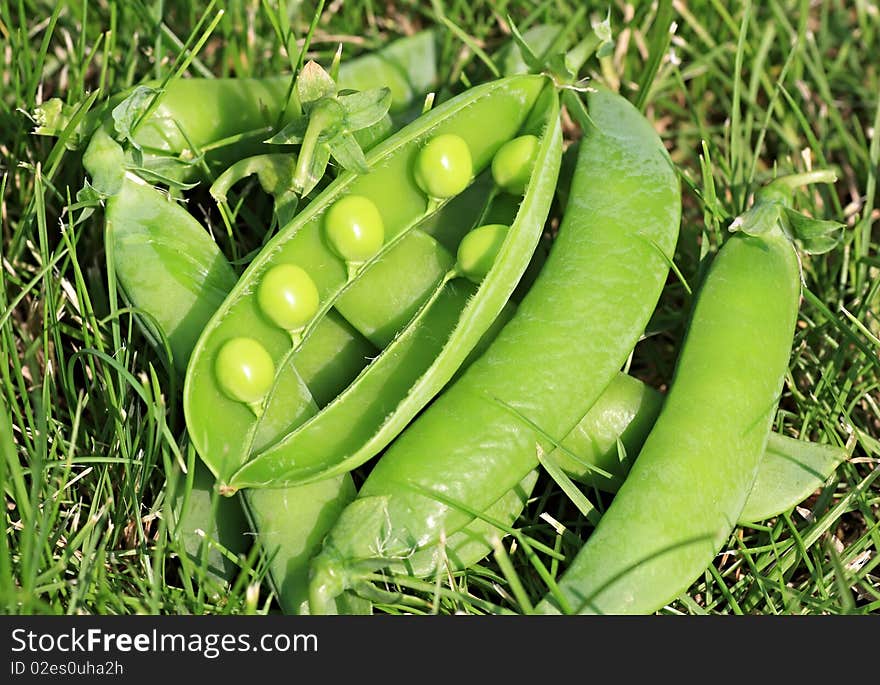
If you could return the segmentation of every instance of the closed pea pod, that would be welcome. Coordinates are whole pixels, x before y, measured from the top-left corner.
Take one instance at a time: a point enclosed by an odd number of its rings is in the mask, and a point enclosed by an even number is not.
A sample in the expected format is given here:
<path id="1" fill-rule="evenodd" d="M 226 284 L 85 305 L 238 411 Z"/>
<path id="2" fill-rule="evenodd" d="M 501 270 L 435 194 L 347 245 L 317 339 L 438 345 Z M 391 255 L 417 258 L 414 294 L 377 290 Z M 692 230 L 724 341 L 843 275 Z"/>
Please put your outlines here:
<path id="1" fill-rule="evenodd" d="M 658 416 L 664 399 L 661 394 L 632 377 L 620 373 L 580 422 L 547 457 L 559 466 L 573 479 L 609 492 L 618 490 Z M 738 520 L 742 525 L 767 519 L 793 508 L 824 483 L 832 472 L 847 456 L 846 448 L 795 439 L 772 431 L 760 462 L 755 482 Z M 621 460 L 621 447 L 626 456 Z"/>
<path id="2" fill-rule="evenodd" d="M 572 428 L 615 375 L 640 336 L 659 297 L 677 235 L 680 215 L 678 180 L 665 151 L 652 128 L 628 102 L 606 90 L 589 93 L 590 118 L 583 117 L 585 135 L 573 192 L 557 240 L 545 265 L 517 311 L 488 349 L 399 436 L 377 463 L 354 502 L 347 507 L 325 541 L 323 550 L 313 563 L 310 605 L 313 611 L 325 610 L 334 595 L 354 583 L 364 568 L 404 568 L 407 556 L 468 525 L 472 516 L 431 496 L 433 490 L 476 511 L 488 509 L 538 465 L 536 444 L 547 443 L 527 422 L 541 426 L 558 440 Z M 571 339 L 583 340 L 583 346 L 570 346 Z M 565 404 L 553 401 L 564 396 Z"/>
<path id="3" fill-rule="evenodd" d="M 145 165 L 170 160 L 179 162 L 175 168 L 162 163 L 162 174 L 180 181 L 200 180 L 246 157 L 273 149 L 261 142 L 278 125 L 298 114 L 299 106 L 293 93 L 290 76 L 274 76 L 263 78 L 174 78 L 160 90 L 161 82 L 151 81 L 139 87 L 154 104 L 133 132 L 133 140 L 140 148 Z M 340 63 L 338 79 L 339 88 L 361 91 L 384 86 L 392 91 L 392 116 L 401 118 L 419 95 L 426 93 L 437 84 L 437 32 L 428 30 L 394 41 L 380 50 Z M 39 127 L 37 133 L 55 135 L 63 130 L 72 112 L 59 99 L 53 99 L 41 106 L 35 114 Z M 73 141 L 91 136 L 101 120 L 111 118 L 115 108 L 135 93 L 137 89 L 112 96 L 104 106 L 89 112 Z"/>
<path id="4" fill-rule="evenodd" d="M 675 599 L 706 568 L 733 528 L 754 483 L 787 370 L 800 295 L 800 273 L 797 255 L 789 237 L 782 231 L 780 213 L 760 199 L 752 215 L 767 217 L 727 240 L 715 258 L 699 290 L 668 397 L 634 465 L 606 513 L 559 582 L 559 594 L 549 595 L 538 607 L 539 612 L 618 613 L 648 613 Z M 696 478 L 700 487 L 688 486 Z"/>

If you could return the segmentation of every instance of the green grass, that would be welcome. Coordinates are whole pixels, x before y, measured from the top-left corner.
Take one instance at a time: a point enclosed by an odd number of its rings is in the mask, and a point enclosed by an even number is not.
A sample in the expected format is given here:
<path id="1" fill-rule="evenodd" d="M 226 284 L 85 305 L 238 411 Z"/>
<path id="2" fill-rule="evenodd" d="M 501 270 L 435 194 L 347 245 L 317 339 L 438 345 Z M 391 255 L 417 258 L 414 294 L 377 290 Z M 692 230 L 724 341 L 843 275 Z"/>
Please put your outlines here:
<path id="1" fill-rule="evenodd" d="M 0 392 L 12 418 L 14 445 L 0 444 L 0 476 L 5 496 L 5 546 L 0 549 L 0 607 L 11 613 L 255 613 L 275 610 L 261 558 L 240 558 L 233 587 L 223 593 L 168 533 L 168 481 L 197 458 L 187 440 L 179 398 L 181 379 L 171 376 L 115 293 L 97 216 L 77 223 L 71 207 L 83 180 L 78 153 L 67 149 L 65 138 L 34 137 L 27 113 L 53 95 L 74 104 L 180 70 L 195 76 L 262 75 L 291 70 L 315 14 L 311 3 L 214 2 L 45 2 L 12 0 L 0 3 L 3 69 L 0 78 L 0 215 L 3 221 L 0 290 Z M 754 189 L 777 173 L 829 167 L 838 171 L 839 183 L 798 193 L 798 208 L 847 223 L 844 243 L 828 255 L 804 258 L 805 294 L 776 429 L 787 434 L 846 446 L 852 457 L 803 505 L 768 522 L 736 530 L 714 564 L 666 613 L 880 613 L 880 263 L 876 200 L 880 137 L 880 13 L 872 2 L 782 0 L 754 3 L 697 2 L 609 3 L 617 47 L 602 63 L 589 62 L 588 73 L 641 105 L 662 136 L 683 177 L 684 218 L 672 276 L 646 338 L 633 354 L 630 372 L 662 389 L 669 382 L 701 256 L 719 246 L 731 219 L 748 206 Z M 495 554 L 463 576 L 386 584 L 376 610 L 397 613 L 528 611 L 572 558 L 593 524 L 545 474 L 516 529 L 497 544 Z M 533 22 L 566 22 L 582 3 L 566 0 L 527 3 L 475 0 L 391 3 L 352 0 L 328 3 L 314 26 L 308 56 L 328 63 L 339 43 L 347 57 L 376 47 L 395 36 L 436 22 L 438 8 L 458 30 L 448 38 L 443 71 L 453 84 L 467 84 L 488 72 L 480 57 L 508 38 L 507 14 L 522 28 Z M 195 194 L 188 208 L 212 229 L 228 256 L 242 254 L 206 195 Z M 603 19 L 609 4 L 591 2 L 588 16 Z M 609 498 L 583 493 L 601 511 Z"/>

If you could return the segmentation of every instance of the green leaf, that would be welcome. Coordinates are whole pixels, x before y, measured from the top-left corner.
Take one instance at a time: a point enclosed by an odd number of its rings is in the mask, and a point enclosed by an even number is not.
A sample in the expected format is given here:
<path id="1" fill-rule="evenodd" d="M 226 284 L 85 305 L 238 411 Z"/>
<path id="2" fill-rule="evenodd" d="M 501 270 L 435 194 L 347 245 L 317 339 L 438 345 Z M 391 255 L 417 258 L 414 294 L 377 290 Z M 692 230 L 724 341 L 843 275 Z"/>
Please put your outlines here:
<path id="1" fill-rule="evenodd" d="M 135 88 L 129 96 L 112 109 L 112 115 L 115 130 L 121 139 L 130 141 L 135 148 L 139 150 L 139 146 L 133 139 L 134 128 L 139 120 L 147 111 L 155 96 L 162 91 L 151 87 L 140 85 Z"/>
<path id="2" fill-rule="evenodd" d="M 339 132 L 345 128 L 346 116 L 344 108 L 336 98 L 328 96 L 322 98 L 313 105 L 309 114 L 309 122 L 306 136 L 317 133 L 317 140 L 324 142 L 332 138 Z"/>
<path id="3" fill-rule="evenodd" d="M 539 58 L 535 54 L 526 40 L 519 30 L 512 18 L 508 14 L 507 19 L 512 35 L 516 44 L 519 49 L 522 60 L 526 65 L 531 73 L 539 73 L 543 67 Z"/>
<path id="4" fill-rule="evenodd" d="M 382 87 L 338 96 L 338 101 L 344 111 L 346 129 L 351 132 L 366 128 L 380 122 L 389 111 L 392 100 L 390 88 Z"/>
<path id="5" fill-rule="evenodd" d="M 102 199 L 106 198 L 107 196 L 91 184 L 87 178 L 84 182 L 84 186 L 76 193 L 77 204 L 84 206 L 98 205 Z"/>
<path id="6" fill-rule="evenodd" d="M 170 189 L 175 189 L 183 191 L 191 190 L 200 184 L 197 182 L 184 182 L 179 180 L 173 176 L 162 173 L 162 167 L 136 166 L 131 166 L 126 168 L 131 171 L 143 179 L 148 181 L 166 186 Z"/>
<path id="7" fill-rule="evenodd" d="M 734 232 L 738 231 L 755 236 L 760 235 L 769 231 L 781 221 L 783 208 L 782 204 L 774 201 L 768 201 L 757 204 L 734 220 L 729 227 L 729 231 Z"/>
<path id="8" fill-rule="evenodd" d="M 298 97 L 305 111 L 309 109 L 307 105 L 315 102 L 322 98 L 335 95 L 337 88 L 335 83 L 328 73 L 314 61 L 308 61 L 303 67 L 297 79 L 296 87 Z"/>
<path id="9" fill-rule="evenodd" d="M 298 173 L 295 179 L 295 186 L 299 187 L 300 195 L 305 196 L 317 185 L 323 176 L 330 158 L 330 149 L 328 143 L 319 143 L 313 149 L 304 166 L 298 169 Z"/>
<path id="10" fill-rule="evenodd" d="M 308 127 L 309 121 L 308 117 L 303 115 L 292 120 L 277 133 L 263 142 L 269 144 L 277 144 L 281 145 L 290 144 L 298 144 L 302 142 Z"/>
<path id="11" fill-rule="evenodd" d="M 845 224 L 836 221 L 816 219 L 805 215 L 790 208 L 785 209 L 786 228 L 792 238 L 798 241 L 804 251 L 810 254 L 823 254 L 835 248 L 842 240 Z"/>
<path id="12" fill-rule="evenodd" d="M 358 173 L 366 173 L 369 169 L 365 156 L 360 146 L 352 134 L 347 132 L 342 132 L 335 136 L 328 144 L 330 153 L 337 163 L 346 170 Z"/>
<path id="13" fill-rule="evenodd" d="M 839 465 L 848 458 L 849 454 L 845 448 L 790 438 L 776 433 L 771 433 L 754 484 L 739 518 L 739 523 L 751 523 L 765 520 L 791 509 L 806 500 L 809 495 L 821 487 Z"/>

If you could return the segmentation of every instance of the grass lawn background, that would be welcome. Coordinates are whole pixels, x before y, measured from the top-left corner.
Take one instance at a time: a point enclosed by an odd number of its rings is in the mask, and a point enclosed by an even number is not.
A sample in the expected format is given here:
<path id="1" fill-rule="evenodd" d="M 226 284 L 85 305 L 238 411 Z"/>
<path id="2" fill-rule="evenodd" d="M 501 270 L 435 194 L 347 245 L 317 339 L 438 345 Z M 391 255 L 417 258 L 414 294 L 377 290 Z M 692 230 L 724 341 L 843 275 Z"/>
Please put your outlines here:
<path id="1" fill-rule="evenodd" d="M 257 554 L 237 559 L 239 571 L 229 591 L 216 597 L 197 569 L 181 566 L 181 544 L 167 533 L 167 475 L 193 458 L 173 382 L 132 318 L 110 299 L 99 219 L 72 225 L 67 208 L 84 182 L 78 154 L 52 138 L 32 135 L 31 111 L 53 95 L 75 104 L 97 89 L 105 95 L 150 78 L 162 78 L 210 24 L 214 26 L 185 71 L 192 76 L 260 76 L 290 71 L 316 10 L 313 2 L 47 2 L 4 0 L 0 4 L 0 239 L 0 395 L 13 419 L 13 444 L 0 445 L 0 476 L 5 498 L 3 545 L 0 549 L 0 607 L 11 613 L 257 613 L 277 610 Z M 686 283 L 696 282 L 701 253 L 718 247 L 731 220 L 750 204 L 752 191 L 775 174 L 827 167 L 837 170 L 838 184 L 798 193 L 797 208 L 846 223 L 844 243 L 828 255 L 804 258 L 805 289 L 776 431 L 848 447 L 851 457 L 800 507 L 761 524 L 737 529 L 713 565 L 666 613 L 867 613 L 880 611 L 880 315 L 877 180 L 880 151 L 880 9 L 870 1 L 591 3 L 575 28 L 580 37 L 609 11 L 616 50 L 583 72 L 639 104 L 660 133 L 682 175 L 684 215 L 674 266 Z M 314 28 L 308 56 L 327 64 L 341 43 L 345 59 L 437 22 L 441 14 L 459 30 L 448 42 L 441 73 L 457 89 L 486 72 L 476 48 L 490 53 L 509 38 L 508 15 L 519 25 L 571 22 L 581 4 L 568 0 L 535 3 L 440 0 L 433 2 L 327 2 Z M 507 545 L 513 573 L 492 557 L 451 584 L 454 591 L 435 603 L 429 591 L 411 591 L 405 607 L 379 606 L 376 611 L 483 612 L 490 606 L 521 612 L 520 588 L 535 602 L 546 589 L 520 547 Z M 663 389 L 671 376 L 690 298 L 679 280 L 671 277 L 646 339 L 636 349 L 629 372 Z M 519 529 L 571 559 L 590 528 L 549 476 L 541 479 Z M 208 195 L 195 193 L 188 209 L 213 230 L 226 254 L 236 252 Z M 547 560 L 552 573 L 565 565 Z"/>

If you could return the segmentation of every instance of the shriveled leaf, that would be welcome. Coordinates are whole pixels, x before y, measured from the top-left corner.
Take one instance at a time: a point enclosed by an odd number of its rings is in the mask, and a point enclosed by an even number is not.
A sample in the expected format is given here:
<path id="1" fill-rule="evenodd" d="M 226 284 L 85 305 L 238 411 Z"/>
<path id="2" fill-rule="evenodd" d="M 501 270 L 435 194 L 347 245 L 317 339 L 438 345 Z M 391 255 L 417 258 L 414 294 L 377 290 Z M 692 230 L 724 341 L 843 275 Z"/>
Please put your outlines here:
<path id="1" fill-rule="evenodd" d="M 614 48 L 614 40 L 610 20 L 610 9 L 604 20 L 593 25 L 593 31 L 600 42 L 596 52 L 597 58 L 602 58 L 612 55 Z"/>
<path id="2" fill-rule="evenodd" d="M 320 65 L 313 61 L 309 61 L 303 67 L 297 79 L 296 88 L 300 103 L 307 109 L 307 105 L 325 97 L 335 95 L 337 88 L 335 82 L 331 77 Z"/>
<path id="3" fill-rule="evenodd" d="M 33 133 L 37 135 L 56 136 L 67 126 L 73 113 L 73 108 L 69 107 L 59 98 L 51 98 L 35 108 L 32 117 L 35 123 L 35 127 Z"/>
<path id="4" fill-rule="evenodd" d="M 339 77 L 339 71 L 341 62 L 343 47 L 342 43 L 339 43 L 336 50 L 330 67 L 329 74 L 331 78 L 334 82 L 337 82 Z"/>
<path id="5" fill-rule="evenodd" d="M 36 107 L 31 117 L 35 123 L 34 134 L 63 138 L 63 142 L 66 148 L 72 150 L 79 149 L 88 142 L 89 138 L 100 123 L 99 116 L 87 117 L 101 92 L 95 90 L 82 101 L 74 105 L 67 105 L 57 98 L 53 98 Z"/>

